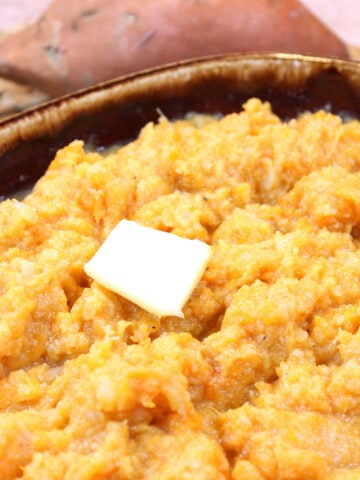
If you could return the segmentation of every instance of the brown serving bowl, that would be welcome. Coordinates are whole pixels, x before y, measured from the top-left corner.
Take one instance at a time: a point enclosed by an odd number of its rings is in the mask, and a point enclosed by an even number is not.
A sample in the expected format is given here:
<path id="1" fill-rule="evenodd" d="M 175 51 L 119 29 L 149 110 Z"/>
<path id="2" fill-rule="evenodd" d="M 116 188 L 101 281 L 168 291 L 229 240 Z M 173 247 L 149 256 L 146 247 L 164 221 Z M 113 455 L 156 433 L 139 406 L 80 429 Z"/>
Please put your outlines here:
<path id="1" fill-rule="evenodd" d="M 203 113 L 224 114 L 240 110 L 244 101 L 252 95 L 270 101 L 275 112 L 284 119 L 296 116 L 303 111 L 323 108 L 346 117 L 360 118 L 360 64 L 352 61 L 290 54 L 237 54 L 211 57 L 182 62 L 144 71 L 104 83 L 55 100 L 7 119 L 0 123 L 0 200 L 32 184 L 42 175 L 57 150 L 74 139 L 83 139 L 91 148 L 103 148 L 113 144 L 132 140 L 146 123 L 158 119 L 160 112 L 170 119 L 179 118 L 191 111 Z"/>

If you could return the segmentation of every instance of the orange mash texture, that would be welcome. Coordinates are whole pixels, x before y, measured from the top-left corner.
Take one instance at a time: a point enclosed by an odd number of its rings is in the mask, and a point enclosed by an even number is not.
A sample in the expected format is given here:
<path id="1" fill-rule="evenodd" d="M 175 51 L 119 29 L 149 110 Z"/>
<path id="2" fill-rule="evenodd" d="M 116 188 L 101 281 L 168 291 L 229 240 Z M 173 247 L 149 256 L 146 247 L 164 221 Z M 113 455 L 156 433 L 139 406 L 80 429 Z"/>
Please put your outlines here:
<path id="1" fill-rule="evenodd" d="M 284 123 L 272 113 L 269 105 L 253 98 L 244 105 L 244 111 L 213 121 L 166 121 L 146 125 L 137 140 L 104 157 L 97 153 L 86 153 L 80 140 L 59 151 L 47 172 L 24 201 L 6 200 L 0 204 L 0 479 L 37 480 L 143 479 L 160 480 L 345 480 L 360 479 L 360 122 L 343 123 L 339 117 L 320 111 Z M 184 308 L 185 318 L 155 316 L 90 280 L 82 269 L 121 218 L 211 244 L 213 253 L 207 270 Z"/>

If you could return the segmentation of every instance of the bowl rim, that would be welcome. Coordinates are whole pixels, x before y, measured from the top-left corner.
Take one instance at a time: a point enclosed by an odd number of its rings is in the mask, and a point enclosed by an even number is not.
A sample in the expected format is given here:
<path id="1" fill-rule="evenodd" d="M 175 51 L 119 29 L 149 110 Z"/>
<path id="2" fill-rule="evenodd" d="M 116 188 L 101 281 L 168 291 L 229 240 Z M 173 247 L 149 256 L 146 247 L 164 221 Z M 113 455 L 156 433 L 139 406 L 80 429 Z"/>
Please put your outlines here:
<path id="1" fill-rule="evenodd" d="M 349 118 L 360 118 L 360 62 L 341 58 L 277 52 L 248 52 L 214 55 L 189 59 L 158 66 L 119 77 L 58 97 L 4 119 L 0 123 L 0 200 L 7 199 L 17 192 L 34 184 L 47 168 L 57 151 L 75 139 L 83 140 L 88 147 L 97 148 L 132 141 L 148 121 L 156 121 L 161 113 L 171 119 L 182 118 L 188 111 L 224 114 L 240 110 L 248 97 L 257 96 L 264 101 L 270 100 L 275 113 L 279 113 L 281 118 L 288 119 L 306 110 L 324 108 Z"/>
<path id="2" fill-rule="evenodd" d="M 190 80 L 191 76 L 206 75 L 214 70 L 229 69 L 251 64 L 255 67 L 256 63 L 260 65 L 265 63 L 275 69 L 282 64 L 293 64 L 299 66 L 308 66 L 308 74 L 327 69 L 334 69 L 352 81 L 357 77 L 356 82 L 360 91 L 360 62 L 350 59 L 289 53 L 269 53 L 249 52 L 243 53 L 220 54 L 189 59 L 166 64 L 135 72 L 96 84 L 47 101 L 18 113 L 5 118 L 0 123 L 0 156 L 15 146 L 20 142 L 34 139 L 45 134 L 52 134 L 60 129 L 70 121 L 87 111 L 95 111 L 102 108 L 106 103 L 120 101 L 130 94 L 139 94 L 148 88 L 153 88 L 157 82 L 160 89 L 170 78 L 174 83 L 186 77 Z M 282 76 L 281 81 L 287 81 Z"/>

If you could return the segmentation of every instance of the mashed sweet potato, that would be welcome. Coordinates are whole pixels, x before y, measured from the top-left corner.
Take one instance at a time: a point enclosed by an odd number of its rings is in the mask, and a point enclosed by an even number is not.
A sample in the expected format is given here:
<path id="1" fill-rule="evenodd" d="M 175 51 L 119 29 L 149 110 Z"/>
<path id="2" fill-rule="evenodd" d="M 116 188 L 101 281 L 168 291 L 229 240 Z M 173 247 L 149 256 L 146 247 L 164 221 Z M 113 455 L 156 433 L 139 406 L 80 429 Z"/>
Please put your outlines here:
<path id="1" fill-rule="evenodd" d="M 78 140 L 60 151 L 41 180 L 25 201 L 6 200 L 0 206 L 0 479 L 53 480 L 117 479 L 206 480 L 348 480 L 360 477 L 360 122 L 348 122 L 323 111 L 283 123 L 272 113 L 269 105 L 251 98 L 240 113 L 210 122 L 179 121 L 171 123 L 165 119 L 145 127 L 137 140 L 104 157 L 97 153 L 86 153 Z M 184 308 L 185 318 L 154 316 L 85 276 L 83 266 L 121 218 L 212 244 L 212 256 L 206 272 Z"/>

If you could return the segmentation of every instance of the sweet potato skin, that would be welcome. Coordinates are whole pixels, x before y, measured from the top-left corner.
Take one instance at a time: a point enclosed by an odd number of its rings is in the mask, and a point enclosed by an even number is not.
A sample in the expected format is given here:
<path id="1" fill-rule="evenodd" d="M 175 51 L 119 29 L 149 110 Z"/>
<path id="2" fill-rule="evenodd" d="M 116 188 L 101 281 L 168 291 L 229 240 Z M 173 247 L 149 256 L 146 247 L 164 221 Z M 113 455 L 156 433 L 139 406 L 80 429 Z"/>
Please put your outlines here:
<path id="1" fill-rule="evenodd" d="M 146 68 L 179 60 L 220 53 L 255 51 L 281 51 L 347 57 L 347 50 L 343 43 L 303 6 L 296 0 L 104 0 L 54 0 L 39 21 L 5 38 L 0 44 L 0 75 L 9 79 L 29 84 L 55 96 L 102 81 Z"/>

